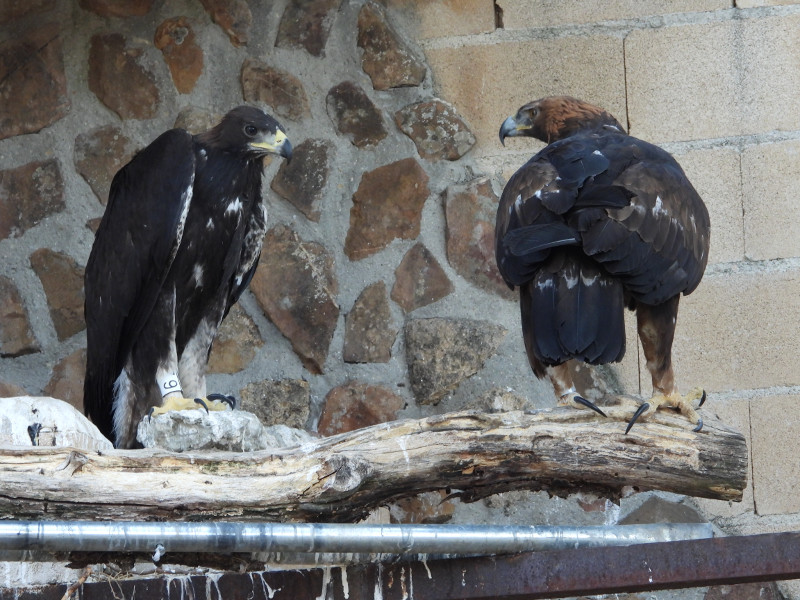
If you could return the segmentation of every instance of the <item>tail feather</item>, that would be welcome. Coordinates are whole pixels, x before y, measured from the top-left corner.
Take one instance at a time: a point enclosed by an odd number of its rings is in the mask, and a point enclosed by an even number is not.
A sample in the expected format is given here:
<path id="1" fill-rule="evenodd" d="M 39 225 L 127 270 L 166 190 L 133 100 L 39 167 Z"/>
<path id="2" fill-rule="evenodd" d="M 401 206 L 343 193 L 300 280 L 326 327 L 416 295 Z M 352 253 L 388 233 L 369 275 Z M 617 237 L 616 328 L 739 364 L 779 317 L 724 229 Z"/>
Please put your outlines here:
<path id="1" fill-rule="evenodd" d="M 527 349 L 542 363 L 548 365 L 560 364 L 574 358 L 592 364 L 603 364 L 620 360 L 625 353 L 624 296 L 621 283 L 610 276 L 597 265 L 584 257 L 563 255 L 548 263 L 525 288 L 521 296 L 523 323 Z"/>

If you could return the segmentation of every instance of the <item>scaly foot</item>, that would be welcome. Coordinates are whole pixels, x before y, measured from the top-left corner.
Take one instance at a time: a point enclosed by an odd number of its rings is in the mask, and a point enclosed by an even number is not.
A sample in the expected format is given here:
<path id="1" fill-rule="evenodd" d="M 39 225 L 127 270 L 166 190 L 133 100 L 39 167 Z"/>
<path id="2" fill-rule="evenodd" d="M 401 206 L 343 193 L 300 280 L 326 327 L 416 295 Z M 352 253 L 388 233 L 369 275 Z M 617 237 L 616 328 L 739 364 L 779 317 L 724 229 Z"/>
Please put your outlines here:
<path id="1" fill-rule="evenodd" d="M 677 392 L 669 395 L 659 394 L 654 394 L 648 401 L 643 403 L 637 410 L 629 422 L 625 432 L 627 434 L 640 417 L 646 418 L 653 414 L 659 407 L 664 406 L 674 407 L 690 421 L 695 426 L 693 431 L 697 432 L 701 430 L 703 426 L 703 422 L 692 403 L 699 400 L 697 408 L 703 405 L 706 399 L 706 392 L 701 388 L 694 388 L 687 396 L 682 396 Z"/>
<path id="2" fill-rule="evenodd" d="M 165 397 L 162 401 L 162 405 L 157 407 L 151 407 L 148 413 L 148 417 L 156 416 L 167 412 L 191 409 L 205 409 L 207 413 L 210 411 L 232 410 L 236 408 L 236 401 L 234 397 L 220 394 L 209 394 L 205 399 L 201 398 L 187 398 L 180 396 L 171 396 Z"/>

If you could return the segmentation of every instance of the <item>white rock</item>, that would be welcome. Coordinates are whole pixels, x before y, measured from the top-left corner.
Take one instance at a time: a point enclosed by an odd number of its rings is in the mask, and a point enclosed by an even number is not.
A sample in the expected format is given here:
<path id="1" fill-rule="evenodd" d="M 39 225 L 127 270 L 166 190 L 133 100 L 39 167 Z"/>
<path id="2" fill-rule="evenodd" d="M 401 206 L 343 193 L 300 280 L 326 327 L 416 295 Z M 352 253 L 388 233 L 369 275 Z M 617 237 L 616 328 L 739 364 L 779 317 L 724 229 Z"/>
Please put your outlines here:
<path id="1" fill-rule="evenodd" d="M 74 447 L 86 450 L 111 450 L 113 446 L 88 419 L 68 403 L 51 397 L 42 397 L 20 396 L 21 397 L 0 398 L 0 446 L 41 446 Z"/>
<path id="2" fill-rule="evenodd" d="M 151 418 L 145 417 L 138 426 L 137 439 L 146 449 L 155 447 L 176 452 L 211 449 L 244 452 L 299 445 L 312 439 L 311 435 L 304 431 L 280 425 L 266 428 L 253 413 L 239 410 L 214 411 L 207 413 L 201 409 L 166 412 Z"/>

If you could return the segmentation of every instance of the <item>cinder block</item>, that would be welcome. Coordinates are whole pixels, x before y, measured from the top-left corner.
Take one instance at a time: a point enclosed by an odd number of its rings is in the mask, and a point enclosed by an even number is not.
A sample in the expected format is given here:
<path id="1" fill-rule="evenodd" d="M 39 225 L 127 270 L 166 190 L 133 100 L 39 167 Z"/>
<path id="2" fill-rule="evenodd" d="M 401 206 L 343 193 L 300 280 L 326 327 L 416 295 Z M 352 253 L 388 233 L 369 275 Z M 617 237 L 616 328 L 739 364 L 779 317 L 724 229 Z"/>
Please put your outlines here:
<path id="1" fill-rule="evenodd" d="M 427 39 L 454 36 L 460 36 L 487 33 L 495 30 L 495 17 L 493 1 L 488 0 L 388 0 L 387 4 L 392 8 L 398 10 L 408 18 L 413 25 L 416 39 Z"/>
<path id="2" fill-rule="evenodd" d="M 742 433 L 746 440 L 752 465 L 752 447 L 750 433 L 750 399 L 722 399 L 718 396 L 711 394 L 699 413 L 708 421 L 707 415 L 711 414 L 718 418 L 726 425 Z M 752 469 L 749 468 L 747 473 L 748 481 L 741 502 L 736 502 L 696 498 L 694 502 L 705 517 L 709 519 L 736 517 L 754 511 Z"/>
<path id="3" fill-rule="evenodd" d="M 703 199 L 709 211 L 711 226 L 711 246 L 709 256 L 709 264 L 732 262 L 742 260 L 744 256 L 742 197 L 739 150 L 731 147 L 717 147 L 719 148 L 691 150 L 673 155 L 683 168 L 695 188 Z"/>
<path id="4" fill-rule="evenodd" d="M 700 385 L 709 392 L 767 388 L 773 386 L 800 385 L 800 373 L 795 358 L 800 332 L 800 321 L 796 317 L 800 312 L 800 269 L 765 271 L 752 265 L 739 264 L 706 276 L 694 293 L 681 299 L 673 351 L 677 383 L 683 392 Z"/>
<path id="5" fill-rule="evenodd" d="M 797 486 L 800 479 L 800 437 L 796 434 L 800 427 L 800 395 L 764 397 L 751 402 L 752 457 L 754 493 L 756 512 L 760 515 L 788 514 L 800 512 L 800 497 L 797 493 Z"/>
<path id="6" fill-rule="evenodd" d="M 425 53 L 433 75 L 436 94 L 453 104 L 470 125 L 478 140 L 474 154 L 496 154 L 504 152 L 497 135 L 502 121 L 525 103 L 543 96 L 557 94 L 573 95 L 602 106 L 624 121 L 625 105 L 622 39 L 601 35 L 586 37 L 572 37 L 440 48 L 428 48 Z M 516 151 L 541 147 L 537 141 L 515 138 L 506 143 Z"/>
<path id="7" fill-rule="evenodd" d="M 657 143 L 665 141 L 702 139 L 749 134 L 775 130 L 795 130 L 800 128 L 800 96 L 796 92 L 800 84 L 800 38 L 795 34 L 800 25 L 800 15 L 755 18 L 637 30 L 625 39 L 625 50 L 629 113 L 631 133 Z"/>
<path id="8" fill-rule="evenodd" d="M 688 12 L 703 12 L 731 8 L 731 0 L 672 0 L 665 2 L 658 0 L 620 0 L 597 2 L 586 2 L 586 0 L 498 0 L 497 4 L 503 9 L 503 25 L 505 29 L 524 29 L 536 27 L 548 27 L 569 24 L 593 23 L 612 20 L 631 19 L 664 14 Z"/>
<path id="9" fill-rule="evenodd" d="M 797 200 L 797 182 L 800 177 L 800 141 L 789 141 L 762 144 L 746 147 L 742 154 L 742 187 L 744 210 L 744 226 L 745 248 L 747 257 L 754 260 L 762 260 L 800 256 L 800 204 Z"/>

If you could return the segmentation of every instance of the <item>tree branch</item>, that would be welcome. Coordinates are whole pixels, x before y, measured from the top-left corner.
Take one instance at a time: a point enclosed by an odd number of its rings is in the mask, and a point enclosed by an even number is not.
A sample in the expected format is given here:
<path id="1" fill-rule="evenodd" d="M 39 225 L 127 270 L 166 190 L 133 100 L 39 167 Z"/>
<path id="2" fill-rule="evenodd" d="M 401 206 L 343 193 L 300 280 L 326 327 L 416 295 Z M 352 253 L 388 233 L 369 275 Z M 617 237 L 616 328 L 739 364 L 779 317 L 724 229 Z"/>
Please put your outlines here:
<path id="1" fill-rule="evenodd" d="M 702 432 L 693 434 L 687 421 L 669 411 L 659 411 L 649 422 L 639 423 L 625 436 L 624 424 L 632 412 L 630 400 L 605 408 L 610 418 L 601 419 L 589 411 L 561 408 L 530 413 L 515 412 L 491 414 L 462 412 L 388 423 L 313 441 L 300 447 L 248 453 L 216 452 L 173 453 L 159 450 L 117 450 L 100 453 L 66 448 L 0 448 L 0 511 L 5 518 L 130 520 L 147 519 L 329 521 L 353 521 L 386 502 L 428 491 L 447 489 L 467 502 L 507 490 L 544 490 L 557 495 L 588 491 L 617 499 L 626 490 L 660 490 L 699 497 L 739 501 L 747 481 L 747 448 L 743 436 L 709 417 Z"/>

